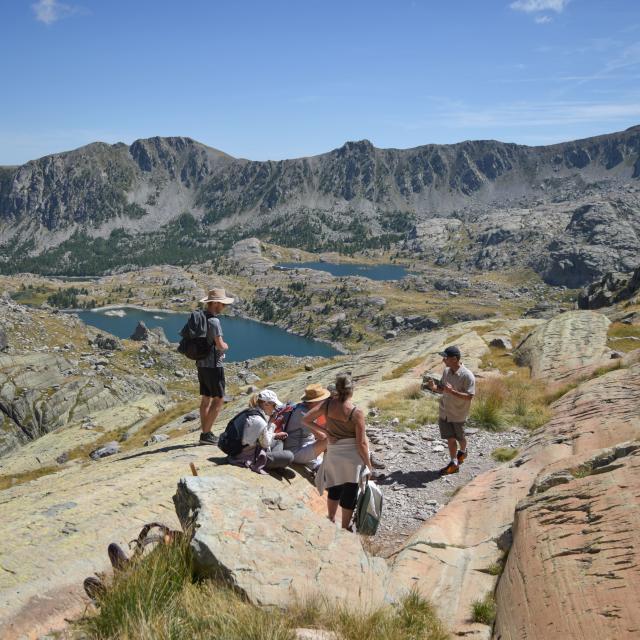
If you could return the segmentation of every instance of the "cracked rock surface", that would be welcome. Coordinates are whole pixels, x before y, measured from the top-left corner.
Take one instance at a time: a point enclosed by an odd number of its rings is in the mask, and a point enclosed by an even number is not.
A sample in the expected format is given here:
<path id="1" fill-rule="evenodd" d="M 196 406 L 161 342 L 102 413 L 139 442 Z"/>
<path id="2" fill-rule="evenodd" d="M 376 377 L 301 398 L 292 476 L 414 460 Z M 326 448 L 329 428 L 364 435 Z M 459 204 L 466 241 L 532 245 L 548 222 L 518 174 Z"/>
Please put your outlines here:
<path id="1" fill-rule="evenodd" d="M 637 605 L 640 595 L 640 512 L 637 507 L 640 488 L 640 445 L 627 448 L 627 454 L 613 460 L 609 465 L 596 467 L 586 476 L 572 478 L 572 482 L 554 486 L 519 503 L 514 520 L 514 543 L 497 591 L 498 615 L 495 630 L 496 637 L 506 640 L 518 638 L 634 638 L 640 637 L 640 616 Z"/>

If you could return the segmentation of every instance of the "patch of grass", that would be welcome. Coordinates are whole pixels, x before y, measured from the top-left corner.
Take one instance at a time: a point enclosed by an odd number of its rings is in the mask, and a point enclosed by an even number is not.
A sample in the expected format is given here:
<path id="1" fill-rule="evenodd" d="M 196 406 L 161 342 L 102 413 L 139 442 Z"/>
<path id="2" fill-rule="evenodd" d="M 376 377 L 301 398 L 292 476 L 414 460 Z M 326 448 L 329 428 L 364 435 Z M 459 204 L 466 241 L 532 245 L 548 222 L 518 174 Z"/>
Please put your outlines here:
<path id="1" fill-rule="evenodd" d="M 416 427 L 426 424 L 437 422 L 438 416 L 438 399 L 421 391 L 419 383 L 409 386 L 400 393 L 393 392 L 377 398 L 371 404 L 379 409 L 383 420 L 390 420 L 397 417 L 400 421 L 399 428 Z"/>
<path id="2" fill-rule="evenodd" d="M 31 470 L 15 474 L 4 475 L 0 476 L 0 490 L 2 490 L 31 481 L 58 471 L 61 467 L 53 466 L 44 466 Z"/>
<path id="3" fill-rule="evenodd" d="M 132 436 L 123 445 L 123 449 L 131 449 L 140 446 L 156 431 L 160 428 L 179 417 L 197 408 L 199 403 L 194 399 L 181 402 L 166 410 L 153 416 Z"/>
<path id="4" fill-rule="evenodd" d="M 291 619 L 292 627 L 307 627 L 324 629 L 335 632 L 339 638 L 346 640 L 360 640 L 364 638 L 376 638 L 376 640 L 411 640 L 420 638 L 426 640 L 445 640 L 450 637 L 437 618 L 431 605 L 415 592 L 411 592 L 394 607 L 387 607 L 368 613 L 358 613 L 343 607 L 330 606 L 320 601 L 305 602 L 300 609 L 287 612 Z"/>
<path id="5" fill-rule="evenodd" d="M 274 357 L 265 358 L 257 367 L 251 370 L 262 378 L 257 384 L 261 388 L 265 388 L 274 383 L 288 380 L 305 371 L 304 365 L 299 365 L 291 366 L 292 358 L 288 357 Z M 333 358 L 324 358 L 312 362 L 314 369 L 318 369 L 323 367 L 340 361 L 341 356 L 336 356 Z"/>
<path id="6" fill-rule="evenodd" d="M 502 574 L 504 567 L 502 563 L 497 562 L 491 564 L 485 569 L 482 570 L 483 572 L 494 576 L 498 576 Z"/>
<path id="7" fill-rule="evenodd" d="M 569 470 L 572 476 L 577 479 L 583 478 L 592 475 L 593 471 L 592 467 L 588 465 L 581 465 L 575 469 Z"/>
<path id="8" fill-rule="evenodd" d="M 472 402 L 470 414 L 470 418 L 472 422 L 482 428 L 492 431 L 498 431 L 505 425 L 504 408 L 506 396 L 504 382 L 500 379 L 489 379 L 478 384 L 477 392 Z"/>
<path id="9" fill-rule="evenodd" d="M 488 351 L 482 357 L 480 361 L 480 368 L 485 369 L 496 368 L 503 374 L 515 373 L 521 376 L 528 376 L 529 371 L 528 367 L 522 367 L 517 364 L 512 352 L 507 351 L 501 347 L 493 346 L 489 346 Z M 521 342 L 531 331 L 533 327 L 525 327 L 510 336 L 514 351 Z"/>
<path id="10" fill-rule="evenodd" d="M 618 351 L 627 352 L 640 348 L 640 326 L 636 325 L 630 325 L 619 322 L 614 322 L 609 326 L 607 344 L 610 348 Z"/>
<path id="11" fill-rule="evenodd" d="M 503 551 L 501 555 L 497 561 L 490 564 L 487 568 L 480 570 L 484 573 L 495 576 L 500 576 L 503 572 L 507 561 L 508 553 L 507 551 Z"/>
<path id="12" fill-rule="evenodd" d="M 576 388 L 582 383 L 602 376 L 606 374 L 619 369 L 626 368 L 620 359 L 617 359 L 608 364 L 597 368 L 592 371 L 565 384 L 551 389 L 545 395 L 545 402 L 549 405 L 553 403 L 569 392 Z"/>
<path id="13" fill-rule="evenodd" d="M 395 368 L 389 373 L 384 375 L 382 379 L 385 380 L 390 380 L 399 378 L 412 369 L 417 366 L 425 360 L 425 356 L 421 356 L 414 358 L 407 361 Z"/>
<path id="14" fill-rule="evenodd" d="M 542 381 L 530 380 L 528 371 L 521 371 L 516 374 L 503 377 L 480 380 L 477 385 L 477 392 L 471 406 L 470 421 L 482 428 L 495 431 L 512 426 L 517 426 L 531 430 L 535 429 L 549 421 L 551 414 L 546 401 L 546 389 Z"/>
<path id="15" fill-rule="evenodd" d="M 517 456 L 519 452 L 518 448 L 508 447 L 501 447 L 493 450 L 491 455 L 493 459 L 499 462 L 506 462 L 511 460 Z"/>
<path id="16" fill-rule="evenodd" d="M 496 614 L 496 604 L 493 595 L 487 594 L 483 600 L 477 600 L 472 603 L 472 618 L 473 622 L 485 624 L 491 626 L 495 620 Z"/>
<path id="17" fill-rule="evenodd" d="M 104 596 L 96 613 L 83 618 L 74 625 L 87 640 L 137 640 L 141 638 L 159 640 L 202 640 L 214 638 L 229 640 L 294 640 L 296 628 L 302 626 L 333 631 L 343 640 L 360 640 L 364 637 L 374 637 L 381 640 L 445 640 L 449 637 L 429 603 L 415 593 L 411 593 L 395 607 L 384 607 L 375 611 L 358 613 L 345 607 L 335 606 L 320 597 L 303 601 L 286 609 L 262 609 L 253 605 L 219 579 L 194 581 L 189 545 L 183 542 L 174 545 L 158 547 L 133 566 L 117 574 Z"/>

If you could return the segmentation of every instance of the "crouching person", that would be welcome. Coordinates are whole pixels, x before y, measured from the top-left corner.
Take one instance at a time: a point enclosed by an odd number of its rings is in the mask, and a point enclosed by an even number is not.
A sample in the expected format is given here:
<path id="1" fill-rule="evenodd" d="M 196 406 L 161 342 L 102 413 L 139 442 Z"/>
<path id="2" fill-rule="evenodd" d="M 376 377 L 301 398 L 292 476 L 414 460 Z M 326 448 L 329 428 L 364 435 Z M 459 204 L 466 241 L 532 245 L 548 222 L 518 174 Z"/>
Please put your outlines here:
<path id="1" fill-rule="evenodd" d="M 258 473 L 267 470 L 285 468 L 293 462 L 293 452 L 283 450 L 282 441 L 287 438 L 287 433 L 274 433 L 275 425 L 270 422 L 270 417 L 277 407 L 281 404 L 273 390 L 265 389 L 251 397 L 248 408 L 236 415 L 228 424 L 223 434 L 220 436 L 218 446 L 229 456 L 228 460 L 230 464 L 250 468 Z"/>

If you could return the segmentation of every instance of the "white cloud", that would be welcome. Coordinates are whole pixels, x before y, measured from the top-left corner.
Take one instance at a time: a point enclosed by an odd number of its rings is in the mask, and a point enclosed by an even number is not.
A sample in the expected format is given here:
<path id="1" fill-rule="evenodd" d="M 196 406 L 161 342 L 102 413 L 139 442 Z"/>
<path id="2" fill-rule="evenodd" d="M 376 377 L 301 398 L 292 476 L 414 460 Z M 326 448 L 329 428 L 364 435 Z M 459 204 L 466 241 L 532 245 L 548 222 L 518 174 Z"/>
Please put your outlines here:
<path id="1" fill-rule="evenodd" d="M 640 100 L 635 96 L 624 102 L 566 101 L 544 102 L 516 102 L 482 107 L 444 99 L 437 101 L 428 119 L 409 122 L 396 122 L 394 125 L 408 131 L 417 131 L 431 128 L 435 123 L 439 127 L 473 130 L 475 136 L 480 129 L 513 129 L 523 132 L 545 128 L 573 126 L 583 124 L 591 124 L 607 127 L 640 120 Z"/>
<path id="2" fill-rule="evenodd" d="M 570 0 L 516 0 L 509 5 L 511 9 L 528 13 L 531 13 L 543 11 L 554 11 L 560 14 L 568 4 Z"/>
<path id="3" fill-rule="evenodd" d="M 62 18 L 75 12 L 76 8 L 66 4 L 59 2 L 56 0 L 40 0 L 36 3 L 31 5 L 35 14 L 36 20 L 48 25 L 52 24 Z"/>
<path id="4" fill-rule="evenodd" d="M 535 17 L 535 22 L 538 24 L 546 24 L 552 22 L 552 18 L 550 16 L 544 15 L 543 16 L 539 16 Z"/>

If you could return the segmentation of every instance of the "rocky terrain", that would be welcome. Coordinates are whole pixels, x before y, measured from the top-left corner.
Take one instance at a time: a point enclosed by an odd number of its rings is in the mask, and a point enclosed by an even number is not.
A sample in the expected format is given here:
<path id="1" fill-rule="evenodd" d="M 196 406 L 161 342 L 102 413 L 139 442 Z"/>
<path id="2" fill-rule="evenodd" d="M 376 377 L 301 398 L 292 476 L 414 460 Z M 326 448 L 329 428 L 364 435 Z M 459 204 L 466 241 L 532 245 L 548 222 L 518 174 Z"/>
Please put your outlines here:
<path id="1" fill-rule="evenodd" d="M 355 605 L 394 602 L 414 587 L 431 600 L 452 634 L 473 638 L 535 638 L 634 637 L 640 628 L 637 612 L 637 495 L 640 427 L 640 304 L 637 293 L 638 128 L 623 133 L 539 150 L 487 142 L 389 152 L 359 143 L 305 162 L 257 163 L 239 161 L 185 139 L 140 141 L 130 147 L 99 145 L 0 172 L 0 237 L 15 247 L 26 228 L 36 241 L 29 251 L 44 273 L 75 263 L 102 275 L 71 281 L 27 272 L 0 276 L 0 481 L 0 638 L 39 637 L 86 610 L 82 578 L 107 568 L 106 544 L 131 540 L 145 522 L 161 520 L 173 527 L 197 523 L 193 545 L 204 573 L 221 567 L 229 582 L 255 604 L 284 605 L 304 591 L 343 600 L 347 584 Z M 231 312 L 333 343 L 345 353 L 335 359 L 268 357 L 227 366 L 228 401 L 214 429 L 219 431 L 257 385 L 273 387 L 282 399 L 296 400 L 308 382 L 330 383 L 340 371 L 352 371 L 385 503 L 379 535 L 367 540 L 338 530 L 324 518 L 325 505 L 302 468 L 284 476 L 261 476 L 228 466 L 216 448 L 196 446 L 198 424 L 195 372 L 160 332 L 136 330 L 134 338 L 121 340 L 87 326 L 62 309 L 128 305 L 187 312 L 214 282 L 238 299 Z M 441 370 L 440 349 L 458 343 L 479 384 L 469 425 L 469 456 L 458 475 L 438 477 L 448 455 L 436 427 L 437 399 L 419 389 L 423 374 Z M 411 269 L 404 280 L 382 282 L 302 268 L 278 269 L 276 263 L 318 260 L 376 263 L 395 259 Z M 363 243 L 353 259 L 344 238 L 364 232 L 339 226 L 337 218 L 357 213 L 383 244 Z M 275 244 L 252 237 L 251 223 L 290 215 L 292 236 L 281 231 Z M 296 215 L 318 227 L 324 254 L 309 254 L 305 228 L 293 225 Z M 401 172 L 416 166 L 419 156 L 436 172 L 420 189 Z M 475 620 L 472 609 L 479 599 L 498 603 L 495 626 Z M 592 310 L 575 310 L 576 287 L 604 275 L 579 298 Z M 48 198 L 72 174 L 79 190 L 68 189 L 64 198 Z M 154 248 L 138 265 L 123 263 L 121 251 L 133 262 L 147 240 Z M 215 244 L 203 230 L 225 227 L 225 242 Z M 153 264 L 169 245 L 178 264 Z M 313 210 L 304 198 L 321 183 L 328 205 L 317 193 Z M 263 179 L 273 187 L 272 207 L 259 194 Z M 114 273 L 102 273 L 111 255 L 120 260 Z M 193 215 L 174 217 L 174 208 L 191 206 Z M 303 558 L 295 568 L 286 560 L 293 554 Z M 370 166 L 376 187 L 361 167 Z M 41 213 L 25 223 L 27 210 Z M 445 169 L 435 171 L 439 154 Z M 76 174 L 83 162 L 92 169 Z"/>
<path id="2" fill-rule="evenodd" d="M 308 382 L 329 383 L 339 371 L 352 370 L 356 383 L 356 402 L 367 411 L 368 430 L 385 498 L 385 517 L 379 535 L 362 548 L 358 537 L 338 531 L 323 518 L 324 504 L 303 474 L 279 479 L 228 468 L 215 448 L 194 446 L 198 421 L 185 398 L 193 398 L 194 377 L 171 375 L 184 369 L 161 341 L 113 341 L 81 327 L 74 318 L 47 309 L 33 310 L 3 299 L 2 335 L 8 349 L 2 357 L 3 392 L 16 386 L 16 375 L 28 375 L 35 423 L 44 399 L 66 389 L 66 364 L 77 367 L 80 379 L 101 382 L 102 397 L 115 397 L 118 382 L 133 371 L 143 372 L 165 411 L 160 413 L 134 393 L 115 406 L 80 401 L 78 420 L 52 422 L 48 432 L 0 457 L 0 534 L 5 542 L 0 553 L 1 637 L 37 637 L 83 611 L 82 578 L 105 568 L 107 543 L 132 539 L 145 521 L 162 520 L 175 527 L 195 518 L 200 526 L 197 545 L 203 561 L 222 563 L 231 582 L 255 603 L 282 603 L 302 589 L 320 589 L 339 599 L 341 581 L 335 579 L 342 552 L 358 565 L 361 603 L 392 601 L 413 586 L 429 597 L 452 632 L 488 639 L 492 627 L 470 621 L 473 601 L 490 595 L 498 582 L 496 637 L 537 637 L 540 621 L 529 612 L 556 594 L 548 572 L 562 571 L 564 602 L 572 614 L 547 618 L 545 637 L 585 637 L 583 629 L 615 628 L 618 637 L 632 637 L 638 623 L 632 605 L 637 581 L 625 580 L 609 597 L 608 584 L 622 572 L 636 570 L 635 511 L 623 508 L 633 500 L 613 487 L 634 491 L 637 481 L 633 442 L 640 436 L 637 352 L 613 359 L 612 332 L 620 324 L 592 311 L 564 313 L 550 320 L 487 318 L 419 332 L 404 331 L 368 349 L 327 362 L 290 363 L 290 371 L 277 367 L 278 378 L 269 381 L 270 362 L 248 364 L 284 399 L 295 399 Z M 443 480 L 433 473 L 447 461 L 434 425 L 435 400 L 416 391 L 424 373 L 439 370 L 439 350 L 453 340 L 462 348 L 467 366 L 477 372 L 481 391 L 475 402 L 480 406 L 496 382 L 524 381 L 511 392 L 542 385 L 559 398 L 550 407 L 552 419 L 532 434 L 526 407 L 521 407 L 498 432 L 470 423 L 470 456 L 458 475 Z M 616 564 L 610 579 L 600 564 L 577 580 L 572 558 L 591 558 L 599 547 Z M 229 372 L 236 396 L 225 408 L 217 429 L 246 401 L 244 379 L 235 367 Z M 286 570 L 277 552 L 283 540 L 306 556 L 298 573 Z M 273 564 L 255 566 L 254 529 Z M 575 508 L 575 539 L 566 540 L 562 526 L 568 509 Z M 512 462 L 496 463 L 491 455 L 496 448 L 521 451 Z M 585 610 L 577 598 L 586 591 L 592 591 L 594 606 Z M 513 537 L 503 579 L 491 567 L 500 565 Z M 614 529 L 621 534 L 611 546 L 599 542 Z M 190 463 L 196 464 L 200 478 L 184 480 Z M 527 354 L 525 370 L 514 361 L 528 344 Z M 54 373 L 43 374 L 39 362 L 47 362 Z M 48 553 L 33 553 L 47 539 Z M 598 523 L 591 533 L 579 533 L 590 523 Z M 547 568 L 547 553 L 560 558 Z M 538 551 L 532 541 L 549 541 Z M 237 511 L 239 494 L 247 508 Z M 103 448 L 109 456 L 89 456 Z M 311 581 L 306 567 L 317 567 Z M 104 278 L 95 285 L 109 291 Z M 234 482 L 235 491 L 219 490 Z M 565 620 L 578 620 L 566 629 Z"/>
<path id="3" fill-rule="evenodd" d="M 411 263 L 411 272 L 404 279 L 396 281 L 376 281 L 360 276 L 335 277 L 324 271 L 309 269 L 279 269 L 274 266 L 281 260 L 296 262 L 313 259 L 313 254 L 262 243 L 253 237 L 235 243 L 219 260 L 183 266 L 164 265 L 133 269 L 97 278 L 69 281 L 30 274 L 0 277 L 0 287 L 16 301 L 31 305 L 56 304 L 65 307 L 92 308 L 119 305 L 135 305 L 148 309 L 160 309 L 189 312 L 214 282 L 225 288 L 237 301 L 225 312 L 271 323 L 300 335 L 330 342 L 340 350 L 356 351 L 394 337 L 437 328 L 457 322 L 496 316 L 515 318 L 525 315 L 532 318 L 549 317 L 560 310 L 573 308 L 575 292 L 545 284 L 532 272 L 485 273 L 461 275 L 458 269 L 444 266 L 429 268 L 418 262 Z M 333 254 L 323 254 L 321 258 L 329 261 L 339 259 Z"/>
<path id="4" fill-rule="evenodd" d="M 428 145 L 405 150 L 377 149 L 367 141 L 352 142 L 319 156 L 274 162 L 257 162 L 234 158 L 187 138 L 151 138 L 128 145 L 95 143 L 71 152 L 47 156 L 18 167 L 0 167 L 0 268 L 5 272 L 31 271 L 85 275 L 120 269 L 123 265 L 186 264 L 221 254 L 237 240 L 257 234 L 277 244 L 314 251 L 333 250 L 346 254 L 412 257 L 428 265 L 462 265 L 468 270 L 533 269 L 550 284 L 581 288 L 610 271 L 628 272 L 636 267 L 639 244 L 640 127 L 622 132 L 544 147 L 528 147 L 491 141 L 465 142 L 453 145 Z"/>
<path id="5" fill-rule="evenodd" d="M 640 295 L 640 266 L 630 273 L 625 273 L 609 272 L 600 280 L 592 283 L 582 291 L 578 297 L 578 306 L 582 309 L 595 309 L 611 306 L 618 302 L 629 301 L 631 302 Z"/>

